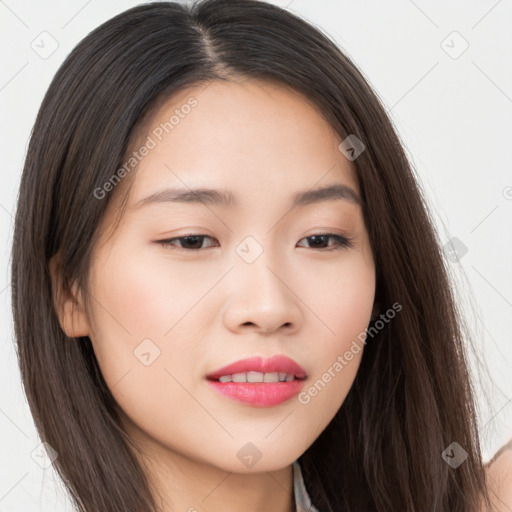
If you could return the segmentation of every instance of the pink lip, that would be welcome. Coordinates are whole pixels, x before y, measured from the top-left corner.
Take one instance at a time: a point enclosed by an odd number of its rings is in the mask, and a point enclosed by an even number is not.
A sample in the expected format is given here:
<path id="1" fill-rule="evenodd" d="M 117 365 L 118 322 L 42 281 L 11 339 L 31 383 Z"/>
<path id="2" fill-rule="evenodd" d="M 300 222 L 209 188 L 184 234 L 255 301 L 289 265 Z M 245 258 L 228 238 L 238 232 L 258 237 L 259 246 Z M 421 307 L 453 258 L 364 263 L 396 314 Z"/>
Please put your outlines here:
<path id="1" fill-rule="evenodd" d="M 246 403 L 256 407 L 268 407 L 278 405 L 299 393 L 304 384 L 305 380 L 295 380 L 287 382 L 271 383 L 237 383 L 233 382 L 223 383 L 213 380 L 207 380 L 208 385 L 214 390 L 219 393 L 240 402 Z"/>
<path id="2" fill-rule="evenodd" d="M 275 356 L 270 358 L 255 357 L 238 361 L 209 374 L 206 379 L 208 384 L 212 389 L 221 394 L 237 401 L 246 403 L 256 407 L 268 407 L 280 404 L 296 395 L 303 386 L 306 375 L 305 370 L 293 360 L 285 356 Z M 234 382 L 220 383 L 217 379 L 224 375 L 249 372 L 250 371 L 269 373 L 282 372 L 295 375 L 296 379 L 292 381 L 273 383 L 238 383 Z"/>
<path id="3" fill-rule="evenodd" d="M 300 365 L 293 360 L 285 356 L 277 355 L 269 358 L 255 357 L 244 359 L 223 367 L 207 375 L 207 379 L 216 380 L 224 375 L 230 375 L 236 373 L 243 373 L 251 371 L 266 373 L 284 372 L 289 374 L 293 374 L 296 378 L 302 378 L 306 377 L 306 372 Z"/>

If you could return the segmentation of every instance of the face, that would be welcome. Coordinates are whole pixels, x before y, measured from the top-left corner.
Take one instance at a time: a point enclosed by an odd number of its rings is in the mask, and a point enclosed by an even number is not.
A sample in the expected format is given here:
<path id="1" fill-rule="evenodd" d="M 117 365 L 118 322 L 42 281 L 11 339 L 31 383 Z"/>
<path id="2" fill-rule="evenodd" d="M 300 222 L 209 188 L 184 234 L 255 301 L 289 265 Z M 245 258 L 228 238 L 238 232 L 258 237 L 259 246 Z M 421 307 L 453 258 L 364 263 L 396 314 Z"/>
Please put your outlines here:
<path id="1" fill-rule="evenodd" d="M 327 426 L 344 401 L 358 369 L 363 350 L 353 351 L 351 361 L 344 356 L 370 322 L 375 292 L 375 268 L 361 205 L 357 202 L 360 192 L 352 165 L 337 148 L 342 141 L 312 105 L 293 90 L 257 81 L 240 79 L 236 82 L 213 82 L 184 90 L 162 105 L 151 119 L 142 141 L 148 151 L 135 147 L 142 156 L 135 175 L 127 210 L 113 237 L 104 237 L 94 249 L 90 278 L 93 316 L 75 312 L 74 326 L 90 337 L 104 378 L 125 416 L 125 426 L 147 450 L 160 455 L 185 457 L 232 472 L 250 472 L 247 455 L 257 458 L 256 471 L 268 471 L 284 467 L 300 456 Z M 279 355 L 292 360 L 304 370 L 305 378 L 288 382 L 230 383 L 231 396 L 218 392 L 224 382 L 212 383 L 206 376 L 231 363 L 254 357 L 268 358 Z M 178 200 L 169 189 L 186 192 L 200 188 L 220 191 Z M 272 381 L 279 369 L 299 376 L 292 367 L 256 367 Z M 110 206 L 102 225 L 107 228 L 114 219 Z M 320 189 L 335 186 L 332 193 L 314 193 Z M 230 194 L 231 201 L 220 201 L 221 194 Z"/>

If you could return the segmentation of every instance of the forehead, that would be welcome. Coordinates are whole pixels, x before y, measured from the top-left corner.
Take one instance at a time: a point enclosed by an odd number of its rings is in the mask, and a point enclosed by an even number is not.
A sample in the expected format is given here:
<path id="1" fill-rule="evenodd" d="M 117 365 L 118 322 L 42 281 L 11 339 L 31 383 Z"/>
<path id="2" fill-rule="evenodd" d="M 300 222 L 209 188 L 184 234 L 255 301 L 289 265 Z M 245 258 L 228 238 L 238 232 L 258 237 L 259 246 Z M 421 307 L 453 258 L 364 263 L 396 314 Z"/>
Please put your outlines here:
<path id="1" fill-rule="evenodd" d="M 212 81 L 184 89 L 158 104 L 139 131 L 139 142 L 135 150 L 148 146 L 139 162 L 131 196 L 134 200 L 142 195 L 152 192 L 160 185 L 185 185 L 189 182 L 198 185 L 213 187 L 222 183 L 230 188 L 246 187 L 263 182 L 270 187 L 294 188 L 294 184 L 303 186 L 325 178 L 331 181 L 336 178 L 358 190 L 358 184 L 351 164 L 338 149 L 341 138 L 307 98 L 287 86 L 251 79 L 238 78 L 234 81 Z"/>

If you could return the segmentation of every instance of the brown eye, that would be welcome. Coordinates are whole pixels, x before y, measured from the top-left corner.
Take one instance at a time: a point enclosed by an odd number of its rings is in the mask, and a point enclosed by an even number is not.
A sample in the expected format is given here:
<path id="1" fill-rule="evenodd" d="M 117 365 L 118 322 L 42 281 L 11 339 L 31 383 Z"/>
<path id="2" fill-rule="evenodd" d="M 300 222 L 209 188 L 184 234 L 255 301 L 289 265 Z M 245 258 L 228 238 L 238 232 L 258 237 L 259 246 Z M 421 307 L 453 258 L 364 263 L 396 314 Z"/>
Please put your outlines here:
<path id="1" fill-rule="evenodd" d="M 329 247 L 333 248 L 330 250 L 334 250 L 353 246 L 349 238 L 343 237 L 339 235 L 331 234 L 316 234 L 305 238 L 302 240 L 308 240 L 309 248 L 318 249 L 323 249 Z M 334 243 L 330 245 L 328 243 L 329 240 L 334 240 Z"/>
<path id="2" fill-rule="evenodd" d="M 203 241 L 206 239 L 214 240 L 213 238 L 207 235 L 197 235 L 188 235 L 181 237 L 177 237 L 156 242 L 165 247 L 169 247 L 176 246 L 176 242 L 179 242 L 178 248 L 186 250 L 195 251 L 205 248 L 203 245 Z"/>

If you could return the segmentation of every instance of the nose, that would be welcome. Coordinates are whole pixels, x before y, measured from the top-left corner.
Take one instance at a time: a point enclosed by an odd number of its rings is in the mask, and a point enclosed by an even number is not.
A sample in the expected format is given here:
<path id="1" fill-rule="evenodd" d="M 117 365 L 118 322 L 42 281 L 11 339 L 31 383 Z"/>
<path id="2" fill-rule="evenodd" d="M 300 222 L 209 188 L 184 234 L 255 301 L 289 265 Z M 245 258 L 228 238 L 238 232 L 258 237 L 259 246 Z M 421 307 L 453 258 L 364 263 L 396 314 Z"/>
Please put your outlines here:
<path id="1" fill-rule="evenodd" d="M 226 306 L 223 310 L 223 320 L 226 327 L 233 332 L 246 332 L 250 330 L 264 334 L 272 334 L 280 331 L 284 334 L 290 334 L 300 328 L 302 320 L 302 310 L 300 306 L 303 302 L 293 289 L 294 275 L 287 264 L 266 256 L 265 252 L 255 261 L 250 263 L 240 260 L 230 273 L 227 294 Z"/>

